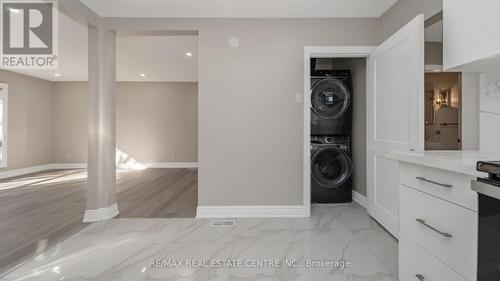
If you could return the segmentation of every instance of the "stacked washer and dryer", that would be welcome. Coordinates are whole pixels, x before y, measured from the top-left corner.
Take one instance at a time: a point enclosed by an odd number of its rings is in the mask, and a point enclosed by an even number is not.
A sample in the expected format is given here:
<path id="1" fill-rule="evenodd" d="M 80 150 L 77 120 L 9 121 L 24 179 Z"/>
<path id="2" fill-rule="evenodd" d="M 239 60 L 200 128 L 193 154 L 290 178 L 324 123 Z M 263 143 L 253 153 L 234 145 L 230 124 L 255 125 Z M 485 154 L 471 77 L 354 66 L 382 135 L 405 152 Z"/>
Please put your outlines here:
<path id="1" fill-rule="evenodd" d="M 316 59 L 311 59 L 311 90 L 310 94 L 311 100 L 311 202 L 316 203 L 344 203 L 352 201 L 352 185 L 353 163 L 351 156 L 352 107 L 353 93 L 352 77 L 349 70 L 316 70 Z"/>

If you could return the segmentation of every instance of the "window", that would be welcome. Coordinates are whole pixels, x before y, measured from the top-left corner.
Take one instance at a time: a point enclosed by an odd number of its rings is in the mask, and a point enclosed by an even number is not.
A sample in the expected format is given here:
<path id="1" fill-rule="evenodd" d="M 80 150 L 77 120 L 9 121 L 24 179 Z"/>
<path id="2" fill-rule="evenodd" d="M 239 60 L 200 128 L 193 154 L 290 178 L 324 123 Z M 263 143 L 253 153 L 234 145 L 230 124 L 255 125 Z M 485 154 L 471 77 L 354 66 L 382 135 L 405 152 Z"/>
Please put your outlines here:
<path id="1" fill-rule="evenodd" d="M 0 83 L 0 168 L 7 167 L 7 116 L 8 94 L 8 88 L 7 84 Z"/>

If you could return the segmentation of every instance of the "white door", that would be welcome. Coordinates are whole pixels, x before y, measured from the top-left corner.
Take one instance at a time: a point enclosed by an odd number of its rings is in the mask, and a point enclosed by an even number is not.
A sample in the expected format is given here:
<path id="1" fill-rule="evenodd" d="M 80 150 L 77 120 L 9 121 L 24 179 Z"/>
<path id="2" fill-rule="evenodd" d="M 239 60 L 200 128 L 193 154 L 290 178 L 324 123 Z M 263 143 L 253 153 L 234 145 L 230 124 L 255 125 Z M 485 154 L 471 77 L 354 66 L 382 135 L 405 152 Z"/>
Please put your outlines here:
<path id="1" fill-rule="evenodd" d="M 424 144 L 424 108 L 423 104 L 424 84 L 424 15 L 419 15 L 379 46 L 374 49 L 369 58 L 369 93 L 367 101 L 367 190 L 368 212 L 373 217 L 393 235 L 398 238 L 398 221 L 399 171 L 398 162 L 384 158 L 387 152 L 393 150 L 423 150 Z"/>

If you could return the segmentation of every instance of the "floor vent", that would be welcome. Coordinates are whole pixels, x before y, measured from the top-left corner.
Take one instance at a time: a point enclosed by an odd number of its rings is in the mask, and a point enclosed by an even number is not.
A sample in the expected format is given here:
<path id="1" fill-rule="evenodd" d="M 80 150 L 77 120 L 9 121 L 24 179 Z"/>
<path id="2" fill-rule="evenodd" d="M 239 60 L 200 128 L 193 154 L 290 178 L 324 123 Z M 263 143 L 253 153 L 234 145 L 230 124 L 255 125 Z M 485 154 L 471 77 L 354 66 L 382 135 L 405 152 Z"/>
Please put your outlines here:
<path id="1" fill-rule="evenodd" d="M 234 227 L 236 225 L 236 221 L 234 220 L 211 220 L 210 225 L 210 226 L 217 227 Z"/>

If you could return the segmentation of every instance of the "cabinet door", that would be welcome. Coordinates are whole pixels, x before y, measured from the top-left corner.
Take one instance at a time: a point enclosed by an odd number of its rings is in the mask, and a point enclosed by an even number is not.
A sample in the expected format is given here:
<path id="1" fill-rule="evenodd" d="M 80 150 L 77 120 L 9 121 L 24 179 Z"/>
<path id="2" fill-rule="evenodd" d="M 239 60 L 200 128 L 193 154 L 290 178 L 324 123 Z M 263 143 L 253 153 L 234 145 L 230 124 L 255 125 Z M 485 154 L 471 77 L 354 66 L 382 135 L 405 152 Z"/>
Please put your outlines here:
<path id="1" fill-rule="evenodd" d="M 419 15 L 374 50 L 369 58 L 369 92 L 367 100 L 367 184 L 368 212 L 392 234 L 397 238 L 398 232 L 398 199 L 399 171 L 398 162 L 385 158 L 386 153 L 391 150 L 423 150 L 424 140 L 424 108 L 423 104 L 424 64 L 424 15 Z"/>
<path id="2" fill-rule="evenodd" d="M 500 25 L 500 1 L 496 0 L 484 0 L 480 1 L 462 0 L 443 0 L 443 69 L 468 72 L 485 72 L 497 70 L 500 66 L 500 37 L 497 30 Z"/>

